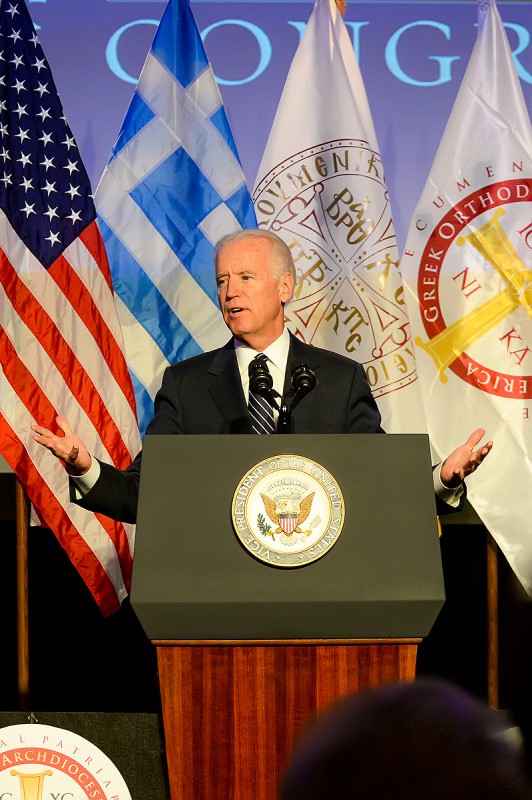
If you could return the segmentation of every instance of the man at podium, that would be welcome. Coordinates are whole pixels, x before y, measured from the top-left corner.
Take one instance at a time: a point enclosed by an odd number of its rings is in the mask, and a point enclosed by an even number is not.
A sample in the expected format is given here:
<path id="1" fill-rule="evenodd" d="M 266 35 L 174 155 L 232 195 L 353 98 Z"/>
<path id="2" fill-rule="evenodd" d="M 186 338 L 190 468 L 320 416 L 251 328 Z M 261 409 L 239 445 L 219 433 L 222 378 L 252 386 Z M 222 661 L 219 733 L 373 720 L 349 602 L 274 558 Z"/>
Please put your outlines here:
<path id="1" fill-rule="evenodd" d="M 346 357 L 302 343 L 285 326 L 284 308 L 292 296 L 295 280 L 295 266 L 288 246 L 272 232 L 251 228 L 225 236 L 215 248 L 215 262 L 218 300 L 224 320 L 232 335 L 231 340 L 223 347 L 168 367 L 155 400 L 155 414 L 145 434 L 211 434 L 269 433 L 278 430 L 301 433 L 382 433 L 381 418 L 361 364 Z M 83 507 L 126 522 L 136 522 L 142 451 L 126 470 L 120 470 L 93 457 L 63 417 L 57 417 L 57 425 L 63 435 L 58 435 L 38 425 L 32 426 L 33 438 L 65 463 L 70 478 L 71 499 Z M 485 431 L 479 428 L 433 472 L 440 513 L 461 507 L 465 498 L 463 479 L 477 468 L 490 451 L 492 442 L 479 446 Z"/>

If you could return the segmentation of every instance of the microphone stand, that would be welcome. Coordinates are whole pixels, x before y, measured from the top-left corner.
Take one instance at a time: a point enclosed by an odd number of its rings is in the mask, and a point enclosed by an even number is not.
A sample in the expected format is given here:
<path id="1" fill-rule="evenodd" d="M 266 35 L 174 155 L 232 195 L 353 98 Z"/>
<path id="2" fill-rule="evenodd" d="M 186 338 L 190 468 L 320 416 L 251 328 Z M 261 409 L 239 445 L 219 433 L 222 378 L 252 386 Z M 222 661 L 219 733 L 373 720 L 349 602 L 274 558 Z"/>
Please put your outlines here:
<path id="1" fill-rule="evenodd" d="M 291 432 L 291 414 L 293 409 L 301 399 L 313 389 L 316 383 L 315 375 L 303 362 L 297 362 L 293 364 L 291 377 L 292 387 L 283 397 L 273 388 L 273 379 L 266 365 L 265 357 L 257 357 L 250 363 L 249 372 L 250 390 L 266 399 L 278 412 L 278 416 L 276 428 L 276 433 L 287 434 Z"/>
<path id="2" fill-rule="evenodd" d="M 290 433 L 291 405 L 289 409 L 286 403 L 286 398 L 282 398 L 279 410 L 279 413 L 277 423 L 276 433 L 281 434 L 285 434 Z"/>
<path id="3" fill-rule="evenodd" d="M 297 361 L 292 368 L 292 387 L 281 400 L 279 410 L 276 432 L 284 434 L 290 433 L 292 411 L 299 401 L 314 388 L 316 381 L 314 373 L 303 363 Z M 291 401 L 288 406 L 289 399 Z"/>

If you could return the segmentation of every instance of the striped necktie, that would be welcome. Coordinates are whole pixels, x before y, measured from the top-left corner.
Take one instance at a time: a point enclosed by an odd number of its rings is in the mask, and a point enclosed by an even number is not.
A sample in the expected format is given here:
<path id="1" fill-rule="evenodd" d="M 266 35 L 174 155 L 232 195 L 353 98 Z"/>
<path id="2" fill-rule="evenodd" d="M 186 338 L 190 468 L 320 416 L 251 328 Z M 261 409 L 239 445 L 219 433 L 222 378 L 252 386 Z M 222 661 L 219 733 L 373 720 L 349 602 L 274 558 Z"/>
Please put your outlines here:
<path id="1" fill-rule="evenodd" d="M 268 400 L 260 395 L 251 391 L 250 388 L 248 408 L 251 419 L 253 431 L 258 434 L 268 434 L 275 433 L 275 426 L 273 410 L 272 406 Z M 266 362 L 268 358 L 264 354 L 260 354 L 256 358 Z M 267 371 L 266 363 L 264 365 Z"/>

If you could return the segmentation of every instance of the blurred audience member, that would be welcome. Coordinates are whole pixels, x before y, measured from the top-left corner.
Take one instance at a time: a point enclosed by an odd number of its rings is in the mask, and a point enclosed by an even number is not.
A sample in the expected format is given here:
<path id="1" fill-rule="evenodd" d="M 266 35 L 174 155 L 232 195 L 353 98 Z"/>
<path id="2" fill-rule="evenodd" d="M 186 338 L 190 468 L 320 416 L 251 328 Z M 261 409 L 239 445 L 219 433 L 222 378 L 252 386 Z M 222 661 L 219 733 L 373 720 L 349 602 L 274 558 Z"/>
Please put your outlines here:
<path id="1" fill-rule="evenodd" d="M 356 798 L 392 798 L 398 800 L 521 800 L 532 797 L 526 778 L 518 741 L 510 735 L 505 717 L 458 687 L 437 679 L 421 679 L 413 683 L 390 684 L 345 698 L 315 721 L 302 736 L 293 753 L 280 790 L 280 800 L 350 800 Z"/>

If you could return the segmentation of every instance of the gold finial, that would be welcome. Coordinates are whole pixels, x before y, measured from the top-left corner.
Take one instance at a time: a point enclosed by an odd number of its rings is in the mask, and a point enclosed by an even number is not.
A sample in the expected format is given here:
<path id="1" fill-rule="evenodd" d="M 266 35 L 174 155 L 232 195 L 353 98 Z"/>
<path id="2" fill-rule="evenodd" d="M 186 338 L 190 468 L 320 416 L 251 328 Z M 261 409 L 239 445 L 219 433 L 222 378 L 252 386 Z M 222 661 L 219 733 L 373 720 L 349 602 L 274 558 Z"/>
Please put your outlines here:
<path id="1" fill-rule="evenodd" d="M 335 4 L 336 4 L 338 10 L 342 16 L 344 16 L 347 8 L 347 0 L 335 0 Z"/>

